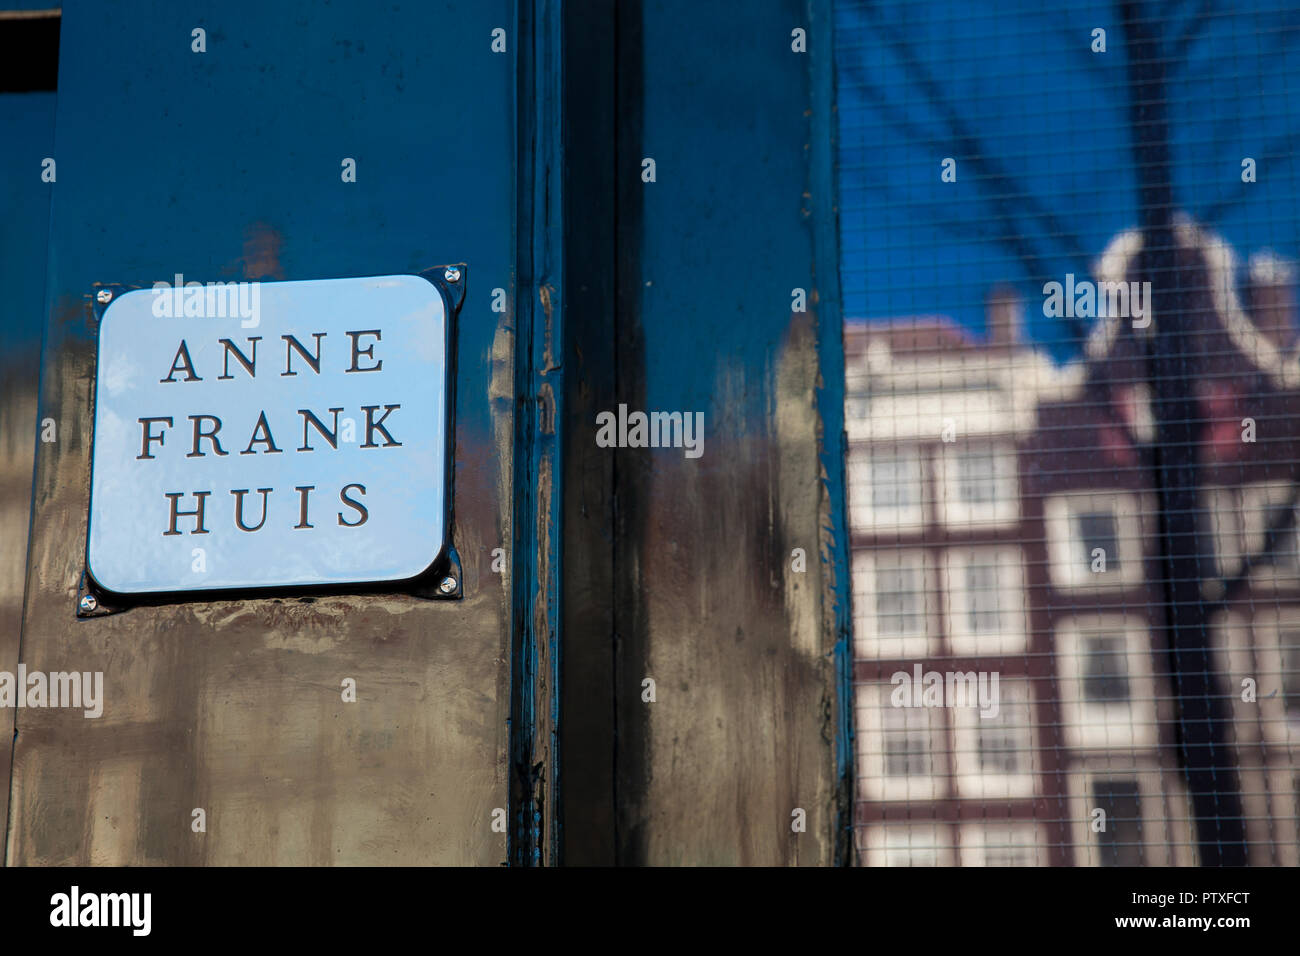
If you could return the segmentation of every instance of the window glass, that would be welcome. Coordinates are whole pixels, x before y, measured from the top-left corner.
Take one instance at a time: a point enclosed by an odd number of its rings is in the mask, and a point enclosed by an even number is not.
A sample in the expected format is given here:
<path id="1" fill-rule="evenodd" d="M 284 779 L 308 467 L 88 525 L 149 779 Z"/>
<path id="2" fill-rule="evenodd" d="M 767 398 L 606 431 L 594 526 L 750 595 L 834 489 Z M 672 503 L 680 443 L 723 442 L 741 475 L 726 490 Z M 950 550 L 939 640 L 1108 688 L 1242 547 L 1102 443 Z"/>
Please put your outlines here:
<path id="1" fill-rule="evenodd" d="M 1128 701 L 1130 694 L 1127 676 L 1126 643 L 1123 635 L 1089 635 L 1084 637 L 1084 653 L 1085 657 L 1083 686 L 1086 697 L 1090 702 L 1104 704 Z"/>
<path id="2" fill-rule="evenodd" d="M 1140 796 L 1136 782 L 1117 780 L 1099 780 L 1094 784 L 1093 802 L 1105 815 L 1105 828 L 1097 832 L 1101 863 L 1106 866 L 1128 867 L 1144 865 L 1144 856 Z"/>
<path id="3" fill-rule="evenodd" d="M 950 827 L 957 843 L 938 865 L 986 865 L 1023 837 L 1034 865 L 1300 866 L 1288 793 L 1300 765 L 1300 314 L 1300 96 L 1300 42 L 1287 4 L 1001 4 L 964 0 L 833 0 L 838 234 L 854 572 L 854 624 L 893 639 L 855 638 L 854 693 L 882 724 L 871 686 L 896 674 L 999 676 L 999 706 L 967 710 L 946 699 L 928 709 L 933 787 L 901 794 L 863 786 L 854 810 L 856 846 L 875 847 L 905 801 L 909 825 Z M 1117 823 L 1100 836 L 1091 823 L 1101 810 Z M 901 569 L 917 554 L 926 556 L 926 574 Z M 994 809 L 1007 839 L 987 831 Z"/>

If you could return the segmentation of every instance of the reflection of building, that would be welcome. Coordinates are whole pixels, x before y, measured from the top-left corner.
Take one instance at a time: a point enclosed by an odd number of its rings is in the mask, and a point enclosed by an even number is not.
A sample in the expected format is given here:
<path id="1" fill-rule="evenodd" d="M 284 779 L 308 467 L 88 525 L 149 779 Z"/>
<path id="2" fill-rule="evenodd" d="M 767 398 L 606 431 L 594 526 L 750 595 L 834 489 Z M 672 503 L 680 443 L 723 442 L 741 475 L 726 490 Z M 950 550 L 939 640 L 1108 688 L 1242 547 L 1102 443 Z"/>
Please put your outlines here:
<path id="1" fill-rule="evenodd" d="M 848 466 L 854 599 L 858 846 L 865 865 L 1180 865 L 1196 863 L 1190 806 L 1176 751 L 1176 704 L 1165 658 L 1152 446 L 1156 433 L 1141 332 L 1119 317 L 1097 319 L 1083 358 L 1061 368 L 1017 339 L 1020 302 L 999 290 L 988 299 L 990 336 L 979 342 L 938 318 L 846 324 Z M 1233 293 L 1231 253 L 1210 237 L 1183 223 L 1180 270 L 1197 326 L 1196 375 L 1206 422 L 1201 452 L 1207 516 L 1217 556 L 1207 555 L 1205 593 L 1217 601 L 1244 559 L 1261 548 L 1269 515 L 1298 501 L 1289 493 L 1295 467 L 1290 419 L 1300 381 L 1291 276 L 1273 260 L 1252 262 L 1248 287 L 1249 315 Z M 1300 746 L 1300 554 L 1292 531 L 1269 566 L 1255 566 L 1214 617 L 1221 687 L 1235 701 L 1233 722 L 1253 863 L 1298 863 L 1296 751 Z M 890 676 L 918 664 L 937 672 L 1001 674 L 998 716 L 982 719 L 975 708 L 894 708 Z M 1141 240 L 1127 233 L 1115 240 L 1097 265 L 1100 280 L 1125 278 Z M 1257 704 L 1239 700 L 1246 677 L 1259 687 Z M 1247 418 L 1254 418 L 1255 442 L 1242 439 Z"/>

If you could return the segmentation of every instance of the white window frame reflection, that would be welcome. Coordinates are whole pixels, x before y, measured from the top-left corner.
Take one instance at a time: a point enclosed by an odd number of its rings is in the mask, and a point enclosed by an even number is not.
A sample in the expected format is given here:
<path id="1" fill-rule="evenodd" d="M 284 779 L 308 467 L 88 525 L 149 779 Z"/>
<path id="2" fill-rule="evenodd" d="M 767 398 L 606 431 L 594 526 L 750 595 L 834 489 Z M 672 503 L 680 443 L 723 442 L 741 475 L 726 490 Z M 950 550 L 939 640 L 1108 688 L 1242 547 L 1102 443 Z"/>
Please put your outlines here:
<path id="1" fill-rule="evenodd" d="M 1020 517 L 1020 505 L 1017 449 L 1011 442 L 962 442 L 941 444 L 936 459 L 936 480 L 939 491 L 936 503 L 940 521 L 951 527 L 1003 527 L 1017 524 Z M 969 502 L 962 498 L 962 460 L 976 454 L 990 456 L 993 467 L 990 480 L 997 496 L 992 502 Z"/>
<path id="2" fill-rule="evenodd" d="M 893 533 L 920 532 L 925 526 L 927 510 L 928 482 L 926 459 L 919 444 L 884 444 L 872 445 L 851 444 L 848 456 L 849 514 L 852 530 L 861 533 Z M 885 488 L 877 488 L 876 467 L 887 461 L 906 461 L 911 475 L 892 483 L 892 491 L 915 488 L 915 500 L 901 507 L 881 505 L 877 500 L 877 492 L 885 496 Z"/>
<path id="3" fill-rule="evenodd" d="M 944 553 L 943 580 L 947 611 L 947 631 L 949 646 L 954 654 L 971 656 L 1022 653 L 1027 646 L 1028 616 L 1024 554 L 1017 546 L 973 546 L 949 548 Z M 972 594 L 969 587 L 969 574 L 972 566 L 992 567 L 996 580 L 992 590 L 999 619 L 999 627 L 992 633 L 973 627 L 971 617 L 987 594 Z"/>
<path id="4" fill-rule="evenodd" d="M 852 573 L 855 657 L 867 659 L 923 658 L 930 655 L 937 626 L 936 598 L 929 555 L 924 549 L 855 549 L 852 560 Z M 915 575 L 918 585 L 920 628 L 914 632 L 900 634 L 881 627 L 880 593 L 877 588 L 877 572 L 905 568 Z"/>
<path id="5" fill-rule="evenodd" d="M 1115 615 L 1071 617 L 1057 626 L 1055 651 L 1060 699 L 1067 747 L 1083 750 L 1127 750 L 1156 748 L 1158 740 L 1156 689 L 1152 674 L 1151 645 L 1146 622 L 1133 616 Z M 1089 676 L 1085 651 L 1088 638 L 1098 636 L 1116 637 L 1123 641 L 1118 656 L 1123 663 L 1127 692 L 1125 701 L 1102 702 L 1090 699 L 1085 684 Z"/>
<path id="6" fill-rule="evenodd" d="M 886 682 L 872 682 L 855 687 L 857 780 L 858 799 L 873 801 L 907 801 L 936 799 L 943 795 L 948 763 L 948 733 L 942 708 L 926 707 L 893 707 L 891 700 L 894 685 Z M 893 773 L 890 765 L 891 739 L 896 738 L 902 725 L 906 725 L 906 733 L 915 735 L 924 741 L 923 760 L 926 766 L 921 773 Z"/>
<path id="7" fill-rule="evenodd" d="M 1048 540 L 1052 582 L 1059 589 L 1093 589 L 1130 588 L 1142 582 L 1145 557 L 1139 496 L 1133 492 L 1115 491 L 1064 494 L 1048 498 L 1043 507 Z M 1114 520 L 1115 555 L 1107 554 L 1105 572 L 1092 572 L 1093 557 L 1079 531 L 1078 519 L 1093 513 L 1110 513 Z"/>

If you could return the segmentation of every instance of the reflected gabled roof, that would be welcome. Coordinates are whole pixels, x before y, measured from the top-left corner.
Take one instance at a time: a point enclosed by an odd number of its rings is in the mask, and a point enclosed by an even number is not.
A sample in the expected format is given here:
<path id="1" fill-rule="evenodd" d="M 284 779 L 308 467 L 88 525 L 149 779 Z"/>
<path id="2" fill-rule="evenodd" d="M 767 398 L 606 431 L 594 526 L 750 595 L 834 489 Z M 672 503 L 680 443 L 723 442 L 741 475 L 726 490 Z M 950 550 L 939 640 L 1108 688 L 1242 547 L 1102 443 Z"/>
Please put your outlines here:
<path id="1" fill-rule="evenodd" d="M 1081 359 L 1059 367 L 1044 352 L 1027 345 L 992 345 L 978 340 L 944 316 L 922 316 L 880 320 L 848 319 L 845 324 L 846 384 L 848 399 L 847 429 L 851 440 L 937 439 L 949 419 L 959 434 L 1027 433 L 1035 427 L 1037 406 L 1044 401 L 1063 401 L 1077 394 L 1086 379 L 1086 368 Z"/>

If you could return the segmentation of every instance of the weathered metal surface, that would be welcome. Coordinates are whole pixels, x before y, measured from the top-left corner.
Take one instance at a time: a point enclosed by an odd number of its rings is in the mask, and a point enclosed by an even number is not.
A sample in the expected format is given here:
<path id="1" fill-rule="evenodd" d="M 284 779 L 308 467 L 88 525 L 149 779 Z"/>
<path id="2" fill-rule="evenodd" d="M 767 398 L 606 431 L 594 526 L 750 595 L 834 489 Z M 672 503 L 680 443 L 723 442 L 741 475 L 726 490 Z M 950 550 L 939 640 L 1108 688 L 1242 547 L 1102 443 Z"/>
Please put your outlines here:
<path id="1" fill-rule="evenodd" d="M 615 2 L 566 6 L 565 29 L 564 151 L 567 188 L 564 195 L 566 300 L 563 361 L 567 370 L 562 417 L 563 457 L 563 672 L 560 739 L 564 760 L 562 860 L 571 865 L 612 865 L 615 861 L 615 805 L 614 614 L 613 455 L 593 442 L 592 424 L 600 410 L 615 407 L 615 221 L 616 169 L 626 165 L 609 135 L 616 129 L 616 53 L 620 45 Z"/>
<path id="2" fill-rule="evenodd" d="M 792 49 L 792 28 L 810 26 L 805 4 L 769 3 L 740 17 L 720 6 L 648 1 L 640 12 L 620 5 L 619 282 L 616 328 L 617 400 L 632 409 L 704 414 L 704 455 L 690 458 L 679 448 L 623 448 L 614 453 L 617 854 L 620 862 L 664 864 L 827 864 L 838 860 L 844 773 L 836 650 L 843 628 L 842 538 L 831 516 L 839 479 L 838 429 L 826 436 L 824 405 L 842 401 L 841 385 L 822 380 L 822 353 L 838 349 L 836 337 L 817 325 L 839 317 L 819 313 L 819 300 L 837 296 L 833 274 L 817 273 L 810 190 L 830 183 L 810 170 L 811 108 L 827 109 L 830 96 L 814 97 L 810 60 Z M 797 311 L 793 289 L 806 291 L 809 312 Z M 655 160 L 655 181 L 643 181 L 644 158 Z M 649 702 L 645 679 L 656 682 Z"/>
<path id="3" fill-rule="evenodd" d="M 596 12 L 544 1 L 392 11 L 237 12 L 209 24 L 160 3 L 125 12 L 74 11 L 65 27 L 56 197 L 41 410 L 61 431 L 38 459 L 23 659 L 33 668 L 104 671 L 104 717 L 54 709 L 21 711 L 6 859 L 13 863 L 582 863 L 840 863 L 849 729 L 840 696 L 847 591 L 843 574 L 840 352 L 829 156 L 812 143 L 830 127 L 829 45 L 822 5 L 780 0 L 745 18 L 680 3 L 606 4 Z M 94 325 L 83 294 L 95 282 L 322 278 L 404 272 L 467 261 L 471 288 L 459 324 L 452 538 L 463 563 L 465 601 L 443 603 L 397 594 L 205 601 L 143 607 L 74 623 L 86 528 Z M 618 407 L 705 415 L 704 451 L 597 447 L 595 415 Z M 814 56 L 791 50 L 791 28 L 808 29 Z M 208 29 L 208 53 L 190 52 L 194 26 Z M 104 123 L 114 104 L 127 104 L 132 122 Z M 357 182 L 339 181 L 343 158 L 356 159 Z M 509 807 L 510 834 L 492 829 L 496 810 Z M 491 52 L 494 29 L 504 28 L 508 54 Z M 356 680 L 358 703 L 341 700 L 343 679 Z M 792 308 L 791 289 L 804 289 L 810 312 Z M 642 181 L 643 158 L 656 160 L 656 181 Z M 206 810 L 206 833 L 193 831 L 193 810 Z M 228 137 L 212 135 L 218 114 L 230 124 Z"/>
<path id="4" fill-rule="evenodd" d="M 515 455 L 514 568 L 511 717 L 512 811 L 511 863 L 542 866 L 556 862 L 559 841 L 560 759 L 558 741 L 560 662 L 560 465 L 563 364 L 557 360 L 562 341 L 563 207 L 561 136 L 561 5 L 558 0 L 531 0 L 518 4 L 520 100 L 530 107 L 519 112 L 519 223 Z"/>
<path id="5" fill-rule="evenodd" d="M 201 16 L 169 2 L 70 10 L 65 18 L 57 127 L 59 147 L 40 414 L 57 422 L 59 441 L 39 447 L 22 658 L 32 669 L 104 671 L 104 717 L 86 720 L 78 710 L 29 709 L 19 712 L 6 857 L 9 863 L 498 863 L 506 860 L 506 834 L 492 830 L 493 809 L 506 807 L 510 568 L 492 572 L 493 548 L 510 548 L 512 408 L 506 397 L 513 357 L 510 315 L 492 312 L 493 288 L 512 289 L 514 162 L 512 59 L 490 51 L 491 30 L 513 23 L 509 3 L 421 6 L 321 8 L 303 14 L 269 4 Z M 218 601 L 147 607 L 77 623 L 72 607 L 83 565 L 90 463 L 89 409 L 95 370 L 93 332 L 82 295 L 95 282 L 151 282 L 179 272 L 196 279 L 320 278 L 414 272 L 437 263 L 468 262 L 471 282 L 459 327 L 452 539 L 464 565 L 466 600 L 440 603 L 402 594 Z M 190 51 L 195 26 L 207 29 L 207 53 Z M 340 163 L 356 159 L 356 182 L 341 181 Z M 357 703 L 343 702 L 340 686 L 355 679 Z M 193 829 L 195 809 L 206 811 L 206 833 Z"/>
<path id="6" fill-rule="evenodd" d="M 7 145 L 0 153 L 0 325 L 5 344 L 0 356 L 0 671 L 15 672 L 19 658 L 27 539 L 30 516 L 33 458 L 40 431 L 36 412 L 44 288 L 45 240 L 48 226 L 50 185 L 40 180 L 40 161 L 53 151 L 54 97 L 52 93 L 0 94 L 0 141 Z M 9 774 L 16 709 L 0 709 L 0 772 L 5 784 L 0 789 L 0 820 L 7 819 Z"/>

